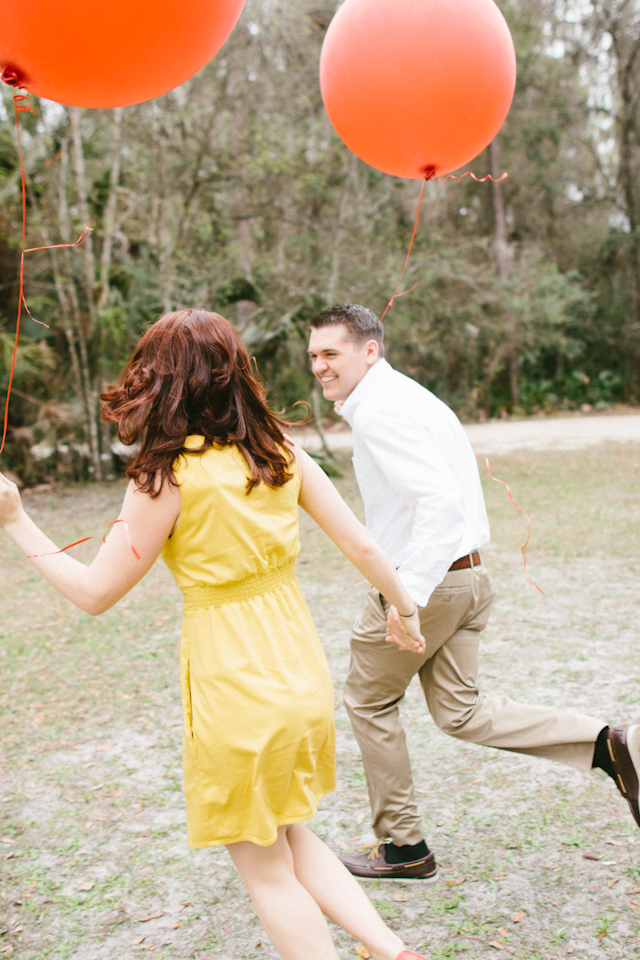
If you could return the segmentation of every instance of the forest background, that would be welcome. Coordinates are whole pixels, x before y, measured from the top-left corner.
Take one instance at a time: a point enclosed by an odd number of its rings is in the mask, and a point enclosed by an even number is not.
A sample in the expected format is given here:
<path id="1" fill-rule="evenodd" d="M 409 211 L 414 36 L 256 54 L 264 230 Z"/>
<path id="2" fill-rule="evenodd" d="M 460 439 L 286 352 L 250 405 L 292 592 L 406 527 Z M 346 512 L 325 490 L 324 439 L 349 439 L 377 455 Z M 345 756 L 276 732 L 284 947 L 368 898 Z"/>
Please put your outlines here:
<path id="1" fill-rule="evenodd" d="M 138 336 L 162 311 L 195 305 L 217 310 L 233 320 L 255 358 L 275 406 L 289 406 L 298 399 L 313 400 L 316 413 L 332 414 L 314 390 L 306 355 L 307 321 L 315 312 L 334 302 L 357 302 L 381 312 L 396 284 L 411 232 L 420 184 L 383 175 L 357 160 L 335 135 L 322 105 L 318 80 L 319 48 L 338 4 L 333 0 L 250 0 L 223 50 L 196 77 L 166 96 L 138 106 L 108 111 L 67 108 L 32 97 L 34 113 L 21 115 L 27 182 L 28 246 L 72 242 L 90 222 L 92 237 L 78 249 L 29 254 L 25 263 L 30 311 L 49 328 L 24 319 L 20 341 L 5 463 L 29 485 L 57 477 L 109 479 L 122 466 L 123 455 L 110 426 L 99 421 L 99 395 L 104 384 L 115 378 Z M 519 78 L 511 112 L 495 142 L 469 166 L 477 175 L 510 173 L 504 183 L 428 183 L 415 246 L 403 287 L 416 289 L 396 302 L 384 321 L 389 361 L 443 398 L 465 419 L 640 401 L 640 0 L 499 0 L 515 41 Z M 0 392 L 7 389 L 17 306 L 21 221 L 20 176 L 10 88 L 3 86 L 0 104 Z"/>

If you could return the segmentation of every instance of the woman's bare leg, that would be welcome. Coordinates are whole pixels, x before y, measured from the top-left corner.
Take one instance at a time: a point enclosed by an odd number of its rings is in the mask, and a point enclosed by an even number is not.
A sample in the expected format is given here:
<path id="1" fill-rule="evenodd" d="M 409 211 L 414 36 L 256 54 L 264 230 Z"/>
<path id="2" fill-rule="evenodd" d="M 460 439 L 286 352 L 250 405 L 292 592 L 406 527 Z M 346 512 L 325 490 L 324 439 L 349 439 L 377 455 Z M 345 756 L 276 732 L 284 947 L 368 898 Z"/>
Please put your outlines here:
<path id="1" fill-rule="evenodd" d="M 338 956 L 326 921 L 319 906 L 296 877 L 292 856 L 287 837 L 287 827 L 281 827 L 278 831 L 278 838 L 274 844 L 264 848 L 250 842 L 231 843 L 227 848 L 236 867 L 239 871 L 261 922 L 272 943 L 283 960 L 338 960 Z"/>
<path id="2" fill-rule="evenodd" d="M 234 863 L 239 871 L 265 930 L 283 960 L 336 960 L 337 954 L 323 912 L 362 942 L 375 960 L 395 960 L 403 948 L 403 943 L 384 923 L 357 882 L 329 849 L 307 828 L 299 824 L 279 828 L 277 841 L 267 848 L 246 842 L 229 845 L 228 849 Z"/>
<path id="3" fill-rule="evenodd" d="M 395 960 L 405 947 L 402 940 L 389 929 L 375 909 L 361 886 L 328 847 L 306 826 L 298 824 L 288 826 L 287 835 L 297 877 L 316 902 L 323 913 L 362 943 L 375 960 Z"/>

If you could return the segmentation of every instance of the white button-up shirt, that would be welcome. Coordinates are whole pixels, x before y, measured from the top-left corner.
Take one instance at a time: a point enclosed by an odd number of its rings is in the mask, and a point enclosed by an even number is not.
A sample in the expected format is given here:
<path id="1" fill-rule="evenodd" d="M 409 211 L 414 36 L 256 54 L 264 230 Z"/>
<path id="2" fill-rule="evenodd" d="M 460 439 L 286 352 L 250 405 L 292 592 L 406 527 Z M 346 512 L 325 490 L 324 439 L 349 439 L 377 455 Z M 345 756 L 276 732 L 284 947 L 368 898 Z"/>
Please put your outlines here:
<path id="1" fill-rule="evenodd" d="M 373 365 L 342 405 L 341 414 L 353 429 L 354 469 L 364 503 L 367 528 L 398 568 L 400 578 L 415 602 L 423 607 L 455 559 L 489 545 L 490 532 L 476 459 L 461 423 L 449 407 L 415 381 L 393 369 L 386 360 L 381 360 Z"/>

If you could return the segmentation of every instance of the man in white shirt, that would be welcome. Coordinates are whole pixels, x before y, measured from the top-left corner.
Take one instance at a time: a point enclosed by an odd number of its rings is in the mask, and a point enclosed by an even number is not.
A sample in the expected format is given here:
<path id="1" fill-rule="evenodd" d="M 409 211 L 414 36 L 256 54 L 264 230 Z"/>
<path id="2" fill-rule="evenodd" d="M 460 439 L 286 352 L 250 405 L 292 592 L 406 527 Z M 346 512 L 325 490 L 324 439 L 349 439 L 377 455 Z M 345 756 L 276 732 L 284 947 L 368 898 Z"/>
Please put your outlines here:
<path id="1" fill-rule="evenodd" d="M 313 372 L 322 385 L 325 398 L 335 402 L 353 430 L 354 467 L 365 508 L 366 526 L 397 566 L 402 581 L 418 607 L 427 650 L 422 654 L 402 651 L 385 637 L 404 633 L 401 618 L 373 588 L 352 633 L 350 669 L 343 696 L 362 754 L 372 811 L 372 828 L 380 841 L 370 852 L 340 857 L 353 874 L 370 878 L 434 880 L 437 872 L 435 857 L 427 847 L 414 798 L 410 763 L 398 707 L 413 676 L 418 674 L 433 720 L 445 733 L 475 743 L 543 757 L 583 769 L 601 768 L 613 778 L 639 826 L 638 779 L 640 772 L 640 726 L 609 728 L 599 720 L 572 710 L 517 703 L 507 697 L 481 694 L 477 686 L 479 632 L 486 626 L 494 594 L 491 578 L 481 562 L 480 551 L 489 545 L 489 526 L 475 457 L 460 421 L 446 405 L 418 383 L 394 370 L 384 359 L 383 328 L 375 313 L 353 304 L 326 309 L 311 321 L 309 349 Z"/>

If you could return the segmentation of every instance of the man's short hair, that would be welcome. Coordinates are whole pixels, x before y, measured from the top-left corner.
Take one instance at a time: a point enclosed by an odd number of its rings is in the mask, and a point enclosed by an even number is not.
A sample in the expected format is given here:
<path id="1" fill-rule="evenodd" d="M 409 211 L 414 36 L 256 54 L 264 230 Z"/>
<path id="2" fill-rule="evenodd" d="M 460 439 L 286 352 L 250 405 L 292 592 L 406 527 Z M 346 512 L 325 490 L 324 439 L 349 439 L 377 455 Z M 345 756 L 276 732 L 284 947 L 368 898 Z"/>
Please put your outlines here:
<path id="1" fill-rule="evenodd" d="M 379 344 L 379 356 L 384 357 L 384 344 L 383 340 L 384 332 L 383 326 L 378 317 L 370 310 L 360 305 L 354 304 L 345 304 L 332 306 L 322 311 L 310 320 L 310 326 L 315 329 L 327 326 L 343 325 L 347 330 L 349 338 L 358 345 L 374 339 Z"/>

